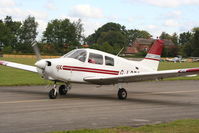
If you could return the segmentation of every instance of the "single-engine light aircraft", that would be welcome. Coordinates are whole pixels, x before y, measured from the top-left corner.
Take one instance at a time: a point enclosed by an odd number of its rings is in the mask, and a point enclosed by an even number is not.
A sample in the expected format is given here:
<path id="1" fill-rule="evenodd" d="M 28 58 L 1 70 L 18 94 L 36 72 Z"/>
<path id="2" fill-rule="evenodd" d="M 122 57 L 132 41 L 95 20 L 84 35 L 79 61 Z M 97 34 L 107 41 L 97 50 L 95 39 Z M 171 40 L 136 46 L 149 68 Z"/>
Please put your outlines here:
<path id="1" fill-rule="evenodd" d="M 71 87 L 70 83 L 80 83 L 102 85 L 112 85 L 118 84 L 125 83 L 141 81 L 150 80 L 154 80 L 172 77 L 185 76 L 194 75 L 199 73 L 199 68 L 190 68 L 184 69 L 168 70 L 158 71 L 158 67 L 161 56 L 164 40 L 155 40 L 154 43 L 145 58 L 141 61 L 132 61 L 104 52 L 87 48 L 85 49 L 75 49 L 59 58 L 49 59 L 41 59 L 41 57 L 37 45 L 33 46 L 38 60 L 35 64 L 35 66 L 26 65 L 7 61 L 0 61 L 0 65 L 11 67 L 28 71 L 40 74 L 44 79 L 54 81 L 54 84 L 52 88 L 49 92 L 49 98 L 54 100 L 57 96 L 59 90 L 59 95 L 66 95 Z M 123 87 L 118 87 L 118 95 L 117 93 L 119 99 L 127 99 L 127 92 Z M 64 84 L 57 87 L 57 82 L 63 82 Z"/>

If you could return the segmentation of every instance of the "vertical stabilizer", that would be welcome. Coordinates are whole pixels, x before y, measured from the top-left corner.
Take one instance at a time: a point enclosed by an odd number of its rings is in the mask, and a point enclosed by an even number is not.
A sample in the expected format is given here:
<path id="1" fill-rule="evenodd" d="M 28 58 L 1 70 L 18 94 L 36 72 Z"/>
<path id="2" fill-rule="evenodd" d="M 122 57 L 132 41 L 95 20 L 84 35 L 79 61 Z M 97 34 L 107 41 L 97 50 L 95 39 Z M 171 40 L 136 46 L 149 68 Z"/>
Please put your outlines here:
<path id="1" fill-rule="evenodd" d="M 164 42 L 164 40 L 155 40 L 155 41 L 151 48 L 146 56 L 140 63 L 146 67 L 147 67 L 152 70 L 157 71 L 159 64 L 159 62 L 161 58 L 162 50 Z"/>

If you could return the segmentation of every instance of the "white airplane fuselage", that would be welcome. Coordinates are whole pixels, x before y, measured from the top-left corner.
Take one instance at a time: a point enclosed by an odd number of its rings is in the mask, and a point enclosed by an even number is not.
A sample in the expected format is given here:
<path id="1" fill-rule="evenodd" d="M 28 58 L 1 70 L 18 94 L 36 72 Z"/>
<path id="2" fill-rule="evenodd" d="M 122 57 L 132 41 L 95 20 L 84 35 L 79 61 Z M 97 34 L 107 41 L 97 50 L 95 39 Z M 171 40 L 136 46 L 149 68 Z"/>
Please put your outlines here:
<path id="1" fill-rule="evenodd" d="M 97 50 L 89 49 L 80 49 L 86 51 L 86 56 L 85 61 L 81 61 L 77 59 L 65 57 L 64 56 L 59 58 L 53 59 L 44 59 L 41 61 L 46 61 L 53 62 L 50 66 L 46 66 L 45 71 L 49 77 L 49 78 L 58 80 L 64 82 L 72 82 L 83 83 L 87 83 L 84 79 L 84 78 L 93 77 L 108 77 L 114 75 L 124 75 L 136 73 L 146 72 L 153 71 L 149 69 L 144 67 L 139 64 L 139 61 L 132 61 L 113 55 L 103 52 Z M 90 53 L 96 53 L 102 56 L 103 57 L 102 64 L 89 63 L 89 59 Z M 109 57 L 113 59 L 114 61 L 114 65 L 110 66 L 111 65 L 106 65 L 105 61 L 105 57 Z"/>

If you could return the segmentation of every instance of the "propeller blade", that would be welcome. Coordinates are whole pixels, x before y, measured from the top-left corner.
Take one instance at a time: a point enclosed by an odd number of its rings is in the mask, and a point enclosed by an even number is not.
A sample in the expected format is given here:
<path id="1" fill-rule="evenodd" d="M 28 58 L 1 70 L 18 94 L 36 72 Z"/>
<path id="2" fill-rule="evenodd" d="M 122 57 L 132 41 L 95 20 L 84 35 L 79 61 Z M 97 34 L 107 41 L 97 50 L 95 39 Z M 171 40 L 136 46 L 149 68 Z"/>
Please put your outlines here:
<path id="1" fill-rule="evenodd" d="M 38 61 L 41 60 L 41 55 L 38 47 L 36 43 L 33 43 L 32 47 L 33 47 L 36 57 Z"/>

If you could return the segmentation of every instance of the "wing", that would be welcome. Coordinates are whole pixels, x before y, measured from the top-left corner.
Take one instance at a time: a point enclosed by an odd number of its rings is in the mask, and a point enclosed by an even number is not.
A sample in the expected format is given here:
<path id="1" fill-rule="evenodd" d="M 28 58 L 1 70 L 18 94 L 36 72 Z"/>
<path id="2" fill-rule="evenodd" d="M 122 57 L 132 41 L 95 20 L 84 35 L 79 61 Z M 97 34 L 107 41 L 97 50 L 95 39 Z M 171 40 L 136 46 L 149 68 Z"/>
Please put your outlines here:
<path id="1" fill-rule="evenodd" d="M 172 77 L 177 77 L 190 75 L 199 74 L 199 68 L 191 68 L 187 69 L 184 69 L 168 70 L 152 72 L 140 73 L 135 74 L 121 75 L 106 77 L 90 77 L 83 79 L 86 81 L 90 83 L 102 85 L 114 84 L 121 83 L 137 82 L 138 81 L 153 80 L 160 79 Z"/>
<path id="2" fill-rule="evenodd" d="M 10 67 L 19 69 L 28 71 L 37 73 L 38 72 L 36 67 L 28 65 L 21 64 L 12 62 L 4 61 L 0 61 L 0 65 L 2 65 Z"/>

